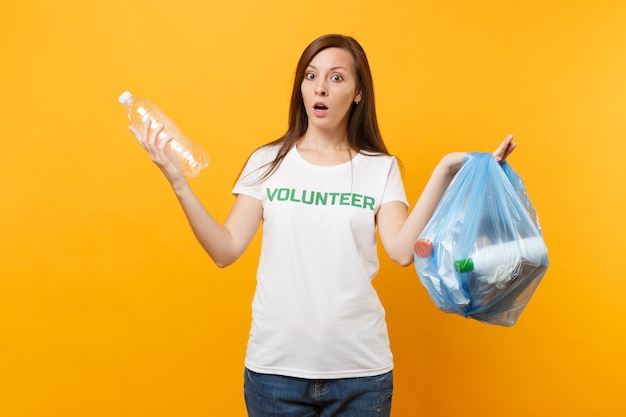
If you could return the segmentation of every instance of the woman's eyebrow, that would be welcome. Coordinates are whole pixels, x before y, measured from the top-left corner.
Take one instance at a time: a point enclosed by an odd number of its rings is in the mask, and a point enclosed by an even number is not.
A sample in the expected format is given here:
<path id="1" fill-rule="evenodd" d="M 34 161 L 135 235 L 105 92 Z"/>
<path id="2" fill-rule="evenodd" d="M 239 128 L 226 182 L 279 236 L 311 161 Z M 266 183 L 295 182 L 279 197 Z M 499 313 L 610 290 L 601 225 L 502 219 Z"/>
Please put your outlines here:
<path id="1" fill-rule="evenodd" d="M 330 70 L 333 71 L 340 69 L 344 70 L 348 70 L 345 67 L 341 66 L 334 66 L 336 67 L 331 67 Z M 311 68 L 316 69 L 317 71 L 317 67 L 314 66 L 309 64 L 308 67 Z"/>

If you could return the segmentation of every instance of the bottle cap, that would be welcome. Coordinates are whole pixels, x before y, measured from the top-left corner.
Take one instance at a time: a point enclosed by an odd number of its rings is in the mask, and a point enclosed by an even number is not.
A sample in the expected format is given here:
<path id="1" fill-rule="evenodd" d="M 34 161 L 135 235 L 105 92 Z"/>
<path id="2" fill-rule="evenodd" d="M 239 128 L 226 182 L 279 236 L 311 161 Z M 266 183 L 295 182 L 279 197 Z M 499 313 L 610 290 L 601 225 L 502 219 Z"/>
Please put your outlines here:
<path id="1" fill-rule="evenodd" d="M 470 272 L 474 270 L 474 267 L 473 260 L 470 258 L 454 261 L 455 268 L 457 272 L 463 273 L 466 272 Z"/>
<path id="2" fill-rule="evenodd" d="M 119 103 L 124 104 L 128 99 L 132 98 L 132 94 L 128 91 L 124 91 L 119 97 L 118 99 Z"/>
<path id="3" fill-rule="evenodd" d="M 433 245 L 431 241 L 427 239 L 423 238 L 418 240 L 417 241 L 414 246 L 414 250 L 416 254 L 416 255 L 422 258 L 426 258 L 430 256 L 432 254 L 433 250 Z"/>

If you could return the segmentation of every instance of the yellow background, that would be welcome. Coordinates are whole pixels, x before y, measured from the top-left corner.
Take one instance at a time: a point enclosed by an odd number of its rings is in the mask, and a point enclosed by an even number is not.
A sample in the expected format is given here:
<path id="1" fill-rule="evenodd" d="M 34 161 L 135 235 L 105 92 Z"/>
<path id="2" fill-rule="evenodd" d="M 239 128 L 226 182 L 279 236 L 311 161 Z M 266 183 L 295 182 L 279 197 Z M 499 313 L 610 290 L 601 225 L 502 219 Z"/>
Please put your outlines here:
<path id="1" fill-rule="evenodd" d="M 257 146 L 281 135 L 285 130 L 292 75 L 302 49 L 319 34 L 338 32 L 355 36 L 368 52 L 374 77 L 381 127 L 390 150 L 403 160 L 408 197 L 414 202 L 438 159 L 450 150 L 491 151 L 508 132 L 515 133 L 520 145 L 509 162 L 524 179 L 543 226 L 551 261 L 550 269 L 517 324 L 511 328 L 492 326 L 437 311 L 411 267 L 401 269 L 382 255 L 382 269 L 375 282 L 386 307 L 396 364 L 393 416 L 625 416 L 625 222 L 626 2 L 616 0 L 343 1 L 339 2 L 269 1 L 70 0 L 62 1 L 4 1 L 0 7 L 1 62 L 0 139 L 0 417 L 244 416 L 242 374 L 259 237 L 239 262 L 223 271 L 214 266 L 195 241 L 167 184 L 128 131 L 123 108 L 115 100 L 124 89 L 153 100 L 212 158 L 209 168 L 191 182 L 217 219 L 223 219 L 232 203 L 230 189 L 245 158 Z"/>

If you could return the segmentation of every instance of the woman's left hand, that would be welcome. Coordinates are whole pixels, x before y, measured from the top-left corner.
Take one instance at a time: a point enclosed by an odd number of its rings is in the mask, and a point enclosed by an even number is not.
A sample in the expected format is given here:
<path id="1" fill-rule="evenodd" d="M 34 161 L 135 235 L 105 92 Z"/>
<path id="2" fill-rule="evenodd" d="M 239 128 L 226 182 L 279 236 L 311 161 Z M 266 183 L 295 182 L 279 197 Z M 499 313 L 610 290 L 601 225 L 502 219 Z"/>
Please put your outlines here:
<path id="1" fill-rule="evenodd" d="M 509 155 L 513 152 L 517 145 L 517 143 L 513 141 L 514 135 L 510 133 L 493 153 L 494 158 L 499 162 L 504 162 Z"/>

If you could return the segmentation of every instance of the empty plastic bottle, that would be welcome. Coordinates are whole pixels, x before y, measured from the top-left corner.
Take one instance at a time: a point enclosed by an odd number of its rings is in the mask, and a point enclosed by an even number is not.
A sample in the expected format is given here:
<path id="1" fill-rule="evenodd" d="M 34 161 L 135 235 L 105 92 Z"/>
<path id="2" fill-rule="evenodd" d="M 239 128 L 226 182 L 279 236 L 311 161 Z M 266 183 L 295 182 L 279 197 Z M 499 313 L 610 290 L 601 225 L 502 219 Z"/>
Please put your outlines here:
<path id="1" fill-rule="evenodd" d="M 132 125 L 141 131 L 146 120 L 151 119 L 151 129 L 158 125 L 164 126 L 159 136 L 173 138 L 168 144 L 170 157 L 182 173 L 189 177 L 195 177 L 199 175 L 201 169 L 207 167 L 209 160 L 208 156 L 204 150 L 196 144 L 189 140 L 179 129 L 155 104 L 148 100 L 140 98 L 134 98 L 130 92 L 126 91 L 119 96 L 118 101 L 125 106 L 128 118 Z"/>
<path id="2" fill-rule="evenodd" d="M 473 272 L 480 275 L 489 275 L 494 273 L 501 265 L 512 265 L 518 262 L 522 258 L 536 265 L 544 265 L 547 261 L 547 250 L 544 242 L 541 237 L 531 237 L 482 247 L 474 252 L 472 257 L 458 260 L 454 262 L 456 270 L 461 273 L 474 271 Z"/>

